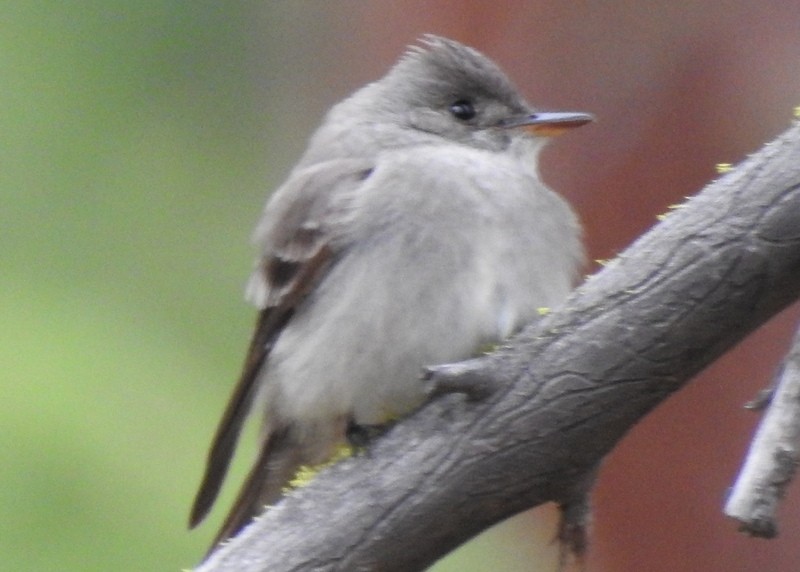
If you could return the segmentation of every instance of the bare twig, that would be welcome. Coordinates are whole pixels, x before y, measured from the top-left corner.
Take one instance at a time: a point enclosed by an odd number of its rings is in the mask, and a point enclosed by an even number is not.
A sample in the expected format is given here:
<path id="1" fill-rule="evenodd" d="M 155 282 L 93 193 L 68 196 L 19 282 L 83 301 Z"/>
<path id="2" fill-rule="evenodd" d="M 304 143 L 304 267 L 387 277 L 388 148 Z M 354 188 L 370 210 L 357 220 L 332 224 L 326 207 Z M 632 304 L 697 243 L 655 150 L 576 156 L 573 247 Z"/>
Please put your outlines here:
<path id="1" fill-rule="evenodd" d="M 758 429 L 744 464 L 725 506 L 725 514 L 741 522 L 740 530 L 754 536 L 770 538 L 777 535 L 777 520 L 775 515 L 779 502 L 792 479 L 800 462 L 800 330 L 798 330 L 763 419 Z"/>

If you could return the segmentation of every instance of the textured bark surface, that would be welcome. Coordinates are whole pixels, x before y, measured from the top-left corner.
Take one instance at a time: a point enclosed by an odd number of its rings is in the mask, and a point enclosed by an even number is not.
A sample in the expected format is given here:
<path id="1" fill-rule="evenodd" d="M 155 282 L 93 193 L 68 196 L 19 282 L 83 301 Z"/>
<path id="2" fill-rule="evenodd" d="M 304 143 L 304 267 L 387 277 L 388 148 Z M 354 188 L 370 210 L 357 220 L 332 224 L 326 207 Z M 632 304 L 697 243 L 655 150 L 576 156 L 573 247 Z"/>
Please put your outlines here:
<path id="1" fill-rule="evenodd" d="M 468 399 L 458 394 L 440 397 L 398 425 L 371 446 L 368 454 L 336 465 L 274 507 L 200 567 L 199 571 L 419 571 L 480 531 L 513 514 L 549 501 L 566 502 L 579 495 L 588 475 L 623 435 L 645 414 L 747 334 L 798 297 L 800 290 L 800 129 L 797 125 L 681 206 L 576 291 L 567 305 L 526 329 L 507 346 L 490 355 L 455 367 L 435 368 L 432 383 L 454 388 L 463 377 L 472 395 L 478 386 L 494 388 L 486 397 Z"/>

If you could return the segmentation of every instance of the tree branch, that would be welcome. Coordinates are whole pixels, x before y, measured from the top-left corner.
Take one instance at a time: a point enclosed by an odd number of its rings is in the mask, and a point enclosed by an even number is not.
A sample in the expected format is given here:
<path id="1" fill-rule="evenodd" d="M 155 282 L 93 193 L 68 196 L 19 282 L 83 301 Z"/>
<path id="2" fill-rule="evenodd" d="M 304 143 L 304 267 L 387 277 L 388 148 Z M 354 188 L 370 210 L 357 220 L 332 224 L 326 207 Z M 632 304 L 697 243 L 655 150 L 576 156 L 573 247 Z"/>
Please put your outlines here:
<path id="1" fill-rule="evenodd" d="M 754 536 L 771 538 L 777 535 L 777 520 L 775 514 L 779 502 L 796 472 L 800 458 L 800 331 L 798 330 L 767 408 L 767 412 L 755 436 L 743 467 L 725 506 L 725 514 L 741 522 L 740 530 Z"/>
<path id="2" fill-rule="evenodd" d="M 680 207 L 577 290 L 564 307 L 533 324 L 498 351 L 455 368 L 436 368 L 430 376 L 437 392 L 459 391 L 462 386 L 474 399 L 452 394 L 437 398 L 371 445 L 369 453 L 337 464 L 271 509 L 200 567 L 198 572 L 245 571 L 420 571 L 480 531 L 516 513 L 552 500 L 564 505 L 582 498 L 583 489 L 601 460 L 639 419 L 738 341 L 799 296 L 800 280 L 800 129 L 797 125 Z"/>

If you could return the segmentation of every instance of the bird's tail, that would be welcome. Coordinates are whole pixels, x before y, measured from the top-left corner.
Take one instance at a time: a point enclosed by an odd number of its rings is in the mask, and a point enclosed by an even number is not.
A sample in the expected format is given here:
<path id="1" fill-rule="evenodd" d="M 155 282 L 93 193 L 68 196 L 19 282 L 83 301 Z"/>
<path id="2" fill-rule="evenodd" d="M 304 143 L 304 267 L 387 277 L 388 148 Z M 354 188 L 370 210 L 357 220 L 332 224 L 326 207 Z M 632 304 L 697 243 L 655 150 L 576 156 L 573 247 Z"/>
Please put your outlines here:
<path id="1" fill-rule="evenodd" d="M 209 554 L 215 550 L 218 544 L 234 536 L 269 505 L 275 504 L 284 494 L 300 468 L 305 466 L 312 467 L 328 461 L 345 440 L 347 423 L 343 418 L 310 425 L 290 424 L 271 430 L 263 440 L 258 456 L 222 526 L 209 550 Z"/>

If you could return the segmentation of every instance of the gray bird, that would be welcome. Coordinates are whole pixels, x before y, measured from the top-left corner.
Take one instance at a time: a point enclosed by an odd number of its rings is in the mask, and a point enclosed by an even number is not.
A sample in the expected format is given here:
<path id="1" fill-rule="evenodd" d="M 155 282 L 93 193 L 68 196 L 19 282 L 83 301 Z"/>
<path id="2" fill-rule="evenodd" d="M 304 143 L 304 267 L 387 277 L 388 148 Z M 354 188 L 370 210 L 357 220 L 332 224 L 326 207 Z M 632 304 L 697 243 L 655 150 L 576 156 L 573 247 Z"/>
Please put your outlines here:
<path id="1" fill-rule="evenodd" d="M 549 136 L 592 120 L 585 113 L 543 113 L 527 104 L 501 70 L 481 53 L 449 39 L 426 35 L 418 47 L 411 47 L 388 73 L 332 108 L 286 181 L 269 199 L 254 235 L 261 254 L 247 288 L 247 297 L 260 311 L 243 370 L 212 442 L 203 479 L 190 515 L 191 528 L 206 516 L 219 492 L 246 417 L 252 411 L 264 417 L 259 454 L 214 544 L 233 536 L 267 505 L 275 503 L 300 466 L 323 463 L 360 428 L 385 424 L 421 405 L 425 394 L 420 374 L 422 366 L 467 359 L 483 346 L 501 341 L 537 316 L 537 309 L 561 304 L 576 281 L 583 258 L 580 225 L 567 203 L 539 180 L 536 157 Z"/>

